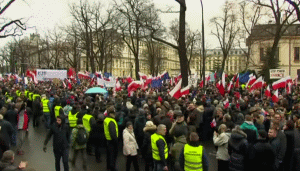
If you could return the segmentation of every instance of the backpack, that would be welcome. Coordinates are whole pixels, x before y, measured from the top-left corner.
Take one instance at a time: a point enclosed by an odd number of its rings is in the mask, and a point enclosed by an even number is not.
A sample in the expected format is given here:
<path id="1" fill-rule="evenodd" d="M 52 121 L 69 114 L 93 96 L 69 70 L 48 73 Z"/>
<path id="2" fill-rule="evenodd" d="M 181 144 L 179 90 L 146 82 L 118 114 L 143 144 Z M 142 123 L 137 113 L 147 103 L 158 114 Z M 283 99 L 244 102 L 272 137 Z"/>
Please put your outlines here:
<path id="1" fill-rule="evenodd" d="M 78 145 L 85 145 L 87 142 L 88 141 L 87 132 L 85 129 L 86 128 L 79 128 L 77 134 L 76 141 Z"/>

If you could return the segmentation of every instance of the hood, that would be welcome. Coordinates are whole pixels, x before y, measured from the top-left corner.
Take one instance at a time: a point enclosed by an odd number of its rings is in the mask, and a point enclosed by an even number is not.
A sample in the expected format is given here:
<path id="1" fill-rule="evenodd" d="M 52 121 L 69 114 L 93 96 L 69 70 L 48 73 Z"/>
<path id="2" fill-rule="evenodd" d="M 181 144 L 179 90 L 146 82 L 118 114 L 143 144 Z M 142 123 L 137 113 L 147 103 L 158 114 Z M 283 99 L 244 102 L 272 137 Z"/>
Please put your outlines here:
<path id="1" fill-rule="evenodd" d="M 129 108 L 129 110 L 133 108 L 133 106 L 130 102 L 126 102 L 126 106 L 128 110 Z"/>
<path id="2" fill-rule="evenodd" d="M 81 124 L 79 124 L 78 123 L 77 128 L 83 128 L 85 127 Z"/>
<path id="3" fill-rule="evenodd" d="M 186 144 L 187 143 L 186 136 L 184 135 L 182 135 L 176 138 L 175 139 L 175 143 L 180 142 L 178 143 Z"/>
<path id="4" fill-rule="evenodd" d="M 234 139 L 240 139 L 247 138 L 247 134 L 245 133 L 241 130 L 233 129 L 232 131 L 231 138 Z"/>
<path id="5" fill-rule="evenodd" d="M 156 132 L 156 125 L 152 125 L 151 127 L 148 126 L 143 128 L 143 131 L 146 132 L 151 133 L 152 134 Z"/>
<path id="6" fill-rule="evenodd" d="M 201 105 L 196 108 L 196 109 L 201 112 L 204 112 L 204 108 L 203 105 Z"/>

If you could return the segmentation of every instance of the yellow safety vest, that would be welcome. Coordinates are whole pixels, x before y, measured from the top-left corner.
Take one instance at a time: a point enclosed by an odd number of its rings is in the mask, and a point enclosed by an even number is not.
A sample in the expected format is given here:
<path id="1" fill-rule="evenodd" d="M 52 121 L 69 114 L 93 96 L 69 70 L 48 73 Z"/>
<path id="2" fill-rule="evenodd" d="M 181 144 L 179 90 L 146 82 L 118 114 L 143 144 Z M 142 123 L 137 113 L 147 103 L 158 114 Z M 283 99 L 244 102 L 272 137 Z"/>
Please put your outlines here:
<path id="1" fill-rule="evenodd" d="M 89 114 L 85 114 L 82 119 L 83 125 L 88 132 L 92 131 L 91 130 L 90 120 L 93 116 Z"/>
<path id="2" fill-rule="evenodd" d="M 71 111 L 69 111 L 68 118 L 69 122 L 69 126 L 72 128 L 76 127 L 77 125 L 77 119 L 78 121 L 77 114 L 80 112 L 78 112 L 74 114 L 73 115 Z"/>
<path id="3" fill-rule="evenodd" d="M 31 91 L 28 95 L 29 102 L 30 101 L 32 101 L 32 97 L 33 93 Z"/>
<path id="4" fill-rule="evenodd" d="M 37 97 L 41 97 L 40 98 L 42 97 L 38 94 L 34 94 L 33 97 L 33 101 L 35 101 Z"/>
<path id="5" fill-rule="evenodd" d="M 60 112 L 59 112 L 61 108 L 62 110 L 62 106 L 55 106 L 54 110 L 55 114 L 55 118 L 58 118 L 56 117 L 60 116 Z"/>
<path id="6" fill-rule="evenodd" d="M 27 98 L 28 94 L 28 90 L 25 90 L 24 96 Z"/>
<path id="7" fill-rule="evenodd" d="M 107 140 L 112 140 L 111 135 L 110 137 L 109 126 L 110 122 L 113 122 L 115 124 L 116 128 L 116 134 L 118 138 L 118 125 L 116 121 L 115 120 L 115 119 L 108 117 L 106 117 L 104 121 L 104 130 L 105 136 Z"/>
<path id="8" fill-rule="evenodd" d="M 185 158 L 184 165 L 184 170 L 187 171 L 202 171 L 203 169 L 202 162 L 203 150 L 203 146 L 200 145 L 197 147 L 190 146 L 189 144 L 185 144 L 184 149 L 184 160 Z"/>
<path id="9" fill-rule="evenodd" d="M 43 112 L 46 113 L 50 112 L 48 105 L 49 101 L 48 99 L 44 99 L 42 100 L 43 108 Z"/>
<path id="10" fill-rule="evenodd" d="M 17 89 L 16 94 L 19 98 L 21 94 L 20 90 L 19 89 L 18 91 Z"/>
<path id="11" fill-rule="evenodd" d="M 159 150 L 157 146 L 157 141 L 161 139 L 164 141 L 165 145 L 164 151 L 165 155 L 165 159 L 169 158 L 168 157 L 168 149 L 167 144 L 164 137 L 162 135 L 155 133 L 152 135 L 151 136 L 151 141 L 152 151 L 153 159 L 160 161 L 161 159 L 159 155 Z"/>

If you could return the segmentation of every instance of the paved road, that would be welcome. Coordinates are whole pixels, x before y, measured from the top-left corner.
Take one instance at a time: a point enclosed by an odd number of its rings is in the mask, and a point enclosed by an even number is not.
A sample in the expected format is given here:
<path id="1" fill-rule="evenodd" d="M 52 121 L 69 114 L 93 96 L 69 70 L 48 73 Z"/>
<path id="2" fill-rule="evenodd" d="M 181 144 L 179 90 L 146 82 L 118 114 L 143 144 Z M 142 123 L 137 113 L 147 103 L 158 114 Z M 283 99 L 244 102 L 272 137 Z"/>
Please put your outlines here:
<path id="1" fill-rule="evenodd" d="M 24 144 L 25 154 L 21 156 L 15 156 L 15 162 L 18 163 L 21 161 L 28 161 L 29 165 L 28 167 L 37 171 L 55 171 L 55 164 L 54 157 L 52 149 L 52 139 L 48 144 L 46 153 L 44 153 L 42 149 L 46 134 L 46 129 L 42 126 L 34 129 L 30 123 L 29 129 L 29 133 L 28 138 Z M 103 149 L 101 158 L 103 163 L 96 163 L 95 156 L 88 156 L 88 171 L 102 171 L 106 170 L 106 153 L 104 149 Z M 213 153 L 215 153 L 215 149 L 211 142 L 204 142 L 203 144 L 209 157 L 210 165 L 210 171 L 217 171 L 217 162 Z M 125 171 L 125 167 L 126 159 L 122 153 L 122 150 L 120 146 L 117 162 L 117 166 L 119 171 Z M 80 156 L 79 156 L 76 164 L 76 168 L 72 168 L 70 164 L 70 171 L 82 171 L 82 165 L 80 161 Z M 139 160 L 140 170 L 143 171 L 144 169 L 144 163 L 142 159 Z M 131 170 L 134 170 L 132 165 Z M 61 170 L 63 171 L 63 167 Z M 61 166 L 62 168 L 62 163 Z"/>

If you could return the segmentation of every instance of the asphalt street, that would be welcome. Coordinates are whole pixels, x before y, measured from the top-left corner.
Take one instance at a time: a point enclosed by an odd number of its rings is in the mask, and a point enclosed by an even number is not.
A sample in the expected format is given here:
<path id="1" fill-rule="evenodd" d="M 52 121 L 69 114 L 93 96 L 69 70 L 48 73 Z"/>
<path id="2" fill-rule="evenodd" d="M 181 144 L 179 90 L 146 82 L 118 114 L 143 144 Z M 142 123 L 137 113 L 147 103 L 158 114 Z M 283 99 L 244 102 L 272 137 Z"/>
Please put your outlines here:
<path id="1" fill-rule="evenodd" d="M 28 169 L 32 169 L 36 171 L 55 171 L 55 163 L 53 151 L 52 146 L 52 138 L 49 142 L 47 146 L 47 153 L 43 152 L 43 143 L 45 139 L 47 131 L 43 125 L 38 128 L 33 128 L 31 121 L 29 128 L 29 133 L 27 138 L 24 144 L 24 150 L 25 154 L 21 156 L 17 155 L 15 157 L 15 163 L 17 164 L 21 161 L 28 161 Z M 87 161 L 88 171 L 99 171 L 106 170 L 106 154 L 105 149 L 102 149 L 101 157 L 102 163 L 97 163 L 94 156 L 89 156 Z M 216 151 L 211 141 L 207 142 L 203 142 L 206 151 L 209 158 L 209 171 L 217 171 L 217 162 L 215 156 Z M 126 157 L 122 153 L 122 146 L 120 146 L 117 161 L 117 167 L 119 171 L 125 171 Z M 82 167 L 81 156 L 78 156 L 76 163 L 75 169 L 70 166 L 70 171 L 83 171 Z M 144 169 L 144 162 L 142 158 L 140 158 L 139 161 L 140 170 L 143 171 Z M 61 171 L 63 171 L 62 162 L 61 163 Z M 133 165 L 130 169 L 133 171 Z"/>

